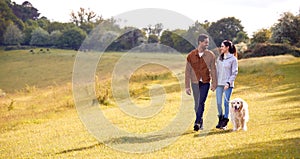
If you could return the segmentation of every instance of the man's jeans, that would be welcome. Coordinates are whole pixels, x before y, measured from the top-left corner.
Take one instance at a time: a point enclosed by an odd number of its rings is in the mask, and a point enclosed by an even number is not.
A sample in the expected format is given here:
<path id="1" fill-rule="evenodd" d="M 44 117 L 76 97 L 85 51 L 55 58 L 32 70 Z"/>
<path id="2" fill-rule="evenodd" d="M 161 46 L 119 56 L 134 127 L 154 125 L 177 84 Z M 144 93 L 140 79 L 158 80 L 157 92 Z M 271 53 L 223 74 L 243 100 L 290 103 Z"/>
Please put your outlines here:
<path id="1" fill-rule="evenodd" d="M 195 125 L 196 124 L 202 124 L 202 119 L 204 111 L 205 106 L 205 102 L 207 97 L 210 86 L 210 83 L 205 83 L 199 82 L 199 84 L 196 84 L 192 83 L 192 88 L 194 99 L 195 107 L 194 107 L 196 115 Z"/>

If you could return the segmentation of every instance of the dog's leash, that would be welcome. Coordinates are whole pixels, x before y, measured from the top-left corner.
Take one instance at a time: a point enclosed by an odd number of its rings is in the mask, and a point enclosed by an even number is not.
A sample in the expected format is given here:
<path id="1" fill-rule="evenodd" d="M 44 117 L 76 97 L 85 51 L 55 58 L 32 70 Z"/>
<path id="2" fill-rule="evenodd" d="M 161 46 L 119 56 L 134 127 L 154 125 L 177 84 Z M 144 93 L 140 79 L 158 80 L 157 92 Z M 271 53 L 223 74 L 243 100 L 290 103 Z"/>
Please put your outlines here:
<path id="1" fill-rule="evenodd" d="M 225 92 L 225 89 L 223 92 L 225 101 L 229 103 L 231 102 L 227 99 Z"/>

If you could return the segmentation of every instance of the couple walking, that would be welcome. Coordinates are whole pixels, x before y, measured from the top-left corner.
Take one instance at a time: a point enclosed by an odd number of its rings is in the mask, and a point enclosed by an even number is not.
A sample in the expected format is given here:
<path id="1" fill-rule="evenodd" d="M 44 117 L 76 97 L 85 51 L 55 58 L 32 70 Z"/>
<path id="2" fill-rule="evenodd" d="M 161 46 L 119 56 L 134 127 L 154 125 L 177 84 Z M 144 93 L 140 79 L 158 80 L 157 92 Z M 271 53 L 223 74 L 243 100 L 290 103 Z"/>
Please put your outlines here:
<path id="1" fill-rule="evenodd" d="M 218 114 L 219 121 L 216 128 L 226 128 L 228 122 L 229 110 L 229 102 L 232 91 L 234 87 L 234 81 L 238 73 L 238 64 L 236 56 L 236 49 L 232 42 L 228 40 L 224 40 L 221 44 L 220 49 L 220 55 L 216 58 L 213 52 L 207 49 L 209 44 L 209 39 L 208 35 L 204 34 L 200 34 L 198 38 L 198 47 L 192 51 L 188 54 L 187 59 L 185 74 L 185 83 L 186 93 L 189 95 L 193 94 L 195 106 L 196 120 L 195 119 L 194 130 L 197 131 L 203 128 L 203 115 L 205 107 L 205 102 L 210 88 L 212 92 L 216 90 L 216 95 Z M 223 94 L 225 94 L 224 99 L 224 112 L 223 114 L 222 102 Z"/>

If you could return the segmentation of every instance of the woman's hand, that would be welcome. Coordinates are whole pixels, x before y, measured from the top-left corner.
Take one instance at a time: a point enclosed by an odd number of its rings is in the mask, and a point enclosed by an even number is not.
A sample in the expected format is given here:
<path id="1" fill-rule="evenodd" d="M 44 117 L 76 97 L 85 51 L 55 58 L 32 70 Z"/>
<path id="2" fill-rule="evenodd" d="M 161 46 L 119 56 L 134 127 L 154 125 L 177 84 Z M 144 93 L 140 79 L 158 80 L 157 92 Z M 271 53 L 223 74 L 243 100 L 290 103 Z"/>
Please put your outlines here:
<path id="1" fill-rule="evenodd" d="M 229 87 L 229 85 L 225 85 L 224 88 L 224 90 L 227 90 Z"/>

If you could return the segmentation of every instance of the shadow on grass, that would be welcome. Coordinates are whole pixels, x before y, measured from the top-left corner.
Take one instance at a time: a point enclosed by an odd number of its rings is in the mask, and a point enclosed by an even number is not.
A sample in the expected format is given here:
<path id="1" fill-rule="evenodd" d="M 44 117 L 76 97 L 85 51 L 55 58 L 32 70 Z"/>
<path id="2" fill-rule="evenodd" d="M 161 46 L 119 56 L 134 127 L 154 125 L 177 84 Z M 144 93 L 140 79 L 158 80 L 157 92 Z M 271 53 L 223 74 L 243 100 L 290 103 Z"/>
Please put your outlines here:
<path id="1" fill-rule="evenodd" d="M 298 158 L 300 155 L 299 144 L 300 146 L 300 138 L 289 138 L 291 139 L 276 140 L 268 142 L 263 142 L 251 144 L 248 144 L 241 148 L 231 149 L 230 148 L 230 152 L 220 152 L 220 154 L 227 154 L 225 155 L 224 155 L 209 157 L 206 159 L 221 158 L 240 158 L 238 159 L 245 158 Z"/>
<path id="2" fill-rule="evenodd" d="M 110 144 L 123 144 L 128 143 L 132 144 L 137 143 L 141 143 L 152 142 L 162 140 L 169 138 L 171 138 L 186 135 L 193 134 L 194 132 L 190 130 L 180 135 L 176 134 L 177 133 L 172 134 L 156 135 L 150 135 L 146 137 L 131 137 L 125 136 L 117 138 L 114 138 L 103 142 L 103 143 Z M 102 143 L 99 143 L 89 146 L 77 148 L 66 150 L 56 153 L 57 154 L 63 154 L 72 152 L 77 151 L 83 151 L 89 149 L 91 149 L 98 146 L 103 145 Z"/>
<path id="3" fill-rule="evenodd" d="M 269 98 L 271 99 L 279 99 L 277 100 L 281 103 L 285 103 L 293 101 L 300 101 L 299 96 L 300 90 L 300 86 L 299 88 L 295 87 L 294 87 L 287 85 L 287 87 L 290 87 L 286 89 L 286 88 L 276 90 L 276 92 L 281 92 L 273 95 L 270 95 Z"/>
<path id="4" fill-rule="evenodd" d="M 106 141 L 104 141 L 104 143 L 111 144 L 124 144 L 128 143 L 132 144 L 137 143 L 146 143 L 158 141 L 163 140 L 165 140 L 169 138 L 173 138 L 186 135 L 194 134 L 194 137 L 205 137 L 205 136 L 221 134 L 232 132 L 233 131 L 229 129 L 227 130 L 208 130 L 200 131 L 196 132 L 192 130 L 189 130 L 182 134 L 175 133 L 171 133 L 155 135 L 150 135 L 143 137 L 128 136 L 124 136 L 116 138 L 111 139 Z"/>
<path id="5" fill-rule="evenodd" d="M 272 109 L 273 112 L 276 112 L 277 119 L 283 121 L 292 120 L 299 119 L 300 117 L 300 107 L 298 106 L 291 106 L 293 107 L 287 106 L 286 108 Z"/>
<path id="6" fill-rule="evenodd" d="M 300 112 L 296 113 L 291 111 L 287 113 L 282 113 L 281 115 L 277 115 L 280 117 L 285 115 L 285 117 L 282 117 L 281 120 L 293 120 L 299 118 L 300 118 Z"/>
<path id="7" fill-rule="evenodd" d="M 59 152 L 55 153 L 58 154 L 63 154 L 77 151 L 81 151 L 94 148 L 98 146 L 103 145 L 102 143 L 96 143 L 96 144 L 84 147 L 77 148 L 66 150 Z"/>
<path id="8" fill-rule="evenodd" d="M 194 137 L 203 137 L 213 135 L 223 134 L 232 132 L 232 130 L 231 129 L 223 130 L 219 129 L 221 130 L 217 130 L 203 131 L 204 132 L 201 131 L 194 135 Z"/>
<path id="9" fill-rule="evenodd" d="M 110 144 L 125 144 L 130 143 L 128 144 L 143 143 L 147 143 L 159 141 L 168 139 L 169 138 L 173 138 L 182 136 L 191 134 L 195 133 L 191 130 L 189 130 L 181 134 L 179 133 L 167 133 L 165 134 L 149 135 L 141 137 L 135 136 L 125 136 L 114 138 L 104 141 L 103 142 L 103 143 Z"/>
<path id="10" fill-rule="evenodd" d="M 300 132 L 300 128 L 298 129 L 297 129 L 286 131 L 287 133 Z"/>

